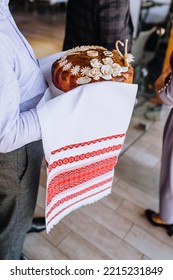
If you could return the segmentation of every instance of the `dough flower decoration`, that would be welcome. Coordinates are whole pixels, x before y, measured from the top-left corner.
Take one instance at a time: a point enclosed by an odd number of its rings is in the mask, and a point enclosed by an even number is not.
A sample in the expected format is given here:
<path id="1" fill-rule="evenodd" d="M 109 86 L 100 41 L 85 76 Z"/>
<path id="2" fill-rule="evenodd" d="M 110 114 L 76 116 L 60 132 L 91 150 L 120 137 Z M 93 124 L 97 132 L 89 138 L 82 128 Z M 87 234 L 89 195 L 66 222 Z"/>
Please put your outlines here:
<path id="1" fill-rule="evenodd" d="M 113 70 L 111 65 L 107 64 L 108 65 L 103 65 L 100 70 L 101 70 L 101 77 L 105 80 L 111 80 L 112 78 L 112 76 Z"/>
<path id="2" fill-rule="evenodd" d="M 95 80 L 99 80 L 102 75 L 100 69 L 101 68 L 95 67 L 93 68 L 89 71 L 88 76 L 94 79 Z"/>
<path id="3" fill-rule="evenodd" d="M 88 76 L 89 72 L 91 68 L 86 66 L 87 67 L 82 67 L 80 71 L 82 76 Z"/>
<path id="4" fill-rule="evenodd" d="M 112 58 L 108 57 L 104 58 L 102 60 L 105 65 L 112 65 L 113 63 L 113 62 Z"/>
<path id="5" fill-rule="evenodd" d="M 80 66 L 78 65 L 74 66 L 71 68 L 71 71 L 72 75 L 77 75 L 78 74 L 80 70 Z"/>
<path id="6" fill-rule="evenodd" d="M 69 63 L 65 64 L 63 68 L 63 71 L 69 70 L 72 66 L 72 63 L 70 61 Z"/>
<path id="7" fill-rule="evenodd" d="M 62 67 L 68 63 L 67 59 L 62 60 L 60 62 L 60 66 Z"/>
<path id="8" fill-rule="evenodd" d="M 127 71 L 124 71 L 124 69 L 122 69 L 126 67 L 122 67 L 118 64 L 117 63 L 113 63 L 112 68 L 112 73 L 113 77 L 120 76 L 121 76 L 121 74 L 122 72 L 127 72 L 128 71 L 128 67 L 127 66 L 125 70 Z"/>
<path id="9" fill-rule="evenodd" d="M 100 68 L 103 64 L 97 59 L 93 59 L 90 61 L 90 65 L 94 68 Z"/>
<path id="10" fill-rule="evenodd" d="M 132 54 L 128 53 L 125 55 L 125 59 L 128 64 L 134 61 L 134 56 Z"/>

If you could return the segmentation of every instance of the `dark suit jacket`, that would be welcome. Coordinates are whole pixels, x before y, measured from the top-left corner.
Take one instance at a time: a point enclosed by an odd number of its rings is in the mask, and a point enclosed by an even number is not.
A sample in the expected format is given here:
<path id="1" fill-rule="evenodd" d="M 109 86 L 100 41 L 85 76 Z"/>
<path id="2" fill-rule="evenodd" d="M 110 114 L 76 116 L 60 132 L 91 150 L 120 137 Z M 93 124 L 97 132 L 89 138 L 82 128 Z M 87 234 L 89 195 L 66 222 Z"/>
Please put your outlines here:
<path id="1" fill-rule="evenodd" d="M 76 46 L 85 45 L 99 45 L 107 48 L 111 50 L 115 48 L 115 42 L 118 40 L 124 41 L 125 39 L 129 39 L 129 49 L 130 51 L 133 29 L 129 8 L 129 0 L 69 0 L 67 5 L 67 9 L 66 26 L 64 43 L 63 50 L 66 50 Z"/>

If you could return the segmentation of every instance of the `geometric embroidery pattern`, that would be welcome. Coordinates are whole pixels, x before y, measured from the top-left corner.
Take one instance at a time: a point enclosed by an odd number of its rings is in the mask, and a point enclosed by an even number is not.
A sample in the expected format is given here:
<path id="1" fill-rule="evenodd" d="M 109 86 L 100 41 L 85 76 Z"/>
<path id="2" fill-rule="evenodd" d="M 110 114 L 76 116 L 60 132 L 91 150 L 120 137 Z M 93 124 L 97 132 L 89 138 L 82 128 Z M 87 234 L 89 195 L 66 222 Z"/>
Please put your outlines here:
<path id="1" fill-rule="evenodd" d="M 63 172 L 55 176 L 51 181 L 48 186 L 48 192 L 47 203 L 49 206 L 49 204 L 54 196 L 75 187 L 88 181 L 95 178 L 105 174 L 106 173 L 110 172 L 114 167 L 117 161 L 117 157 L 113 157 L 107 159 L 96 162 L 89 165 L 83 166 L 84 167 L 74 169 L 67 172 Z"/>
<path id="2" fill-rule="evenodd" d="M 118 150 L 122 148 L 122 145 L 118 144 L 120 145 L 116 145 L 106 148 L 100 149 L 95 151 L 89 152 L 85 154 L 77 155 L 72 157 L 72 156 L 68 158 L 59 159 L 58 161 L 54 161 L 53 163 L 48 166 L 48 171 L 51 172 L 51 170 L 57 167 L 57 166 L 61 166 L 61 165 L 70 163 L 77 162 L 81 160 L 83 160 L 92 157 L 98 156 L 102 154 L 108 153 L 113 151 Z"/>
<path id="3" fill-rule="evenodd" d="M 80 197 L 82 194 L 90 192 L 90 191 L 95 189 L 107 183 L 112 182 L 113 178 L 112 177 L 108 179 L 93 185 L 89 187 L 74 193 L 63 198 L 57 201 L 51 208 L 48 212 L 46 217 L 50 217 L 49 216 L 54 209 L 58 206 L 59 206 L 65 202 L 69 201 L 70 200 L 71 200 L 76 197 Z"/>
<path id="4" fill-rule="evenodd" d="M 97 139 L 84 142 L 81 143 L 68 145 L 56 150 L 53 150 L 51 153 L 53 154 L 58 153 L 62 151 L 64 151 L 70 149 L 82 147 L 88 145 L 94 144 L 100 142 L 114 139 L 118 138 L 125 137 L 125 134 L 116 134 L 118 135 L 114 135 L 100 138 Z"/>
<path id="5" fill-rule="evenodd" d="M 51 151 L 50 159 L 47 168 L 47 185 L 46 208 L 46 222 L 48 231 L 64 217 L 69 213 L 82 206 L 97 201 L 110 193 L 113 179 L 114 169 L 117 163 L 119 155 L 124 143 L 125 135 L 124 133 L 110 136 L 74 144 L 67 145 L 63 147 Z"/>

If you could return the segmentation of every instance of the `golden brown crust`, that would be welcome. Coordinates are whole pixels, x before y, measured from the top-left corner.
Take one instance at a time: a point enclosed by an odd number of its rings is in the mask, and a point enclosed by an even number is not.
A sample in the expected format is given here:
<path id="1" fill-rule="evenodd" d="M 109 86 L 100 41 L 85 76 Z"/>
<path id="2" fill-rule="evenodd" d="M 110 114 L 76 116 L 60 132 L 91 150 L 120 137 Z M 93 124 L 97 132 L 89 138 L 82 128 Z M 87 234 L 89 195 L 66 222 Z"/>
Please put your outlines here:
<path id="1" fill-rule="evenodd" d="M 77 87 L 82 84 L 98 82 L 110 80 L 120 82 L 129 83 L 133 83 L 133 67 L 124 60 L 124 56 L 121 56 L 117 50 L 109 51 L 103 47 L 97 46 L 83 46 L 81 47 L 77 47 L 73 49 L 68 51 L 64 56 L 54 62 L 52 66 L 52 80 L 55 86 L 56 87 L 65 92 Z"/>

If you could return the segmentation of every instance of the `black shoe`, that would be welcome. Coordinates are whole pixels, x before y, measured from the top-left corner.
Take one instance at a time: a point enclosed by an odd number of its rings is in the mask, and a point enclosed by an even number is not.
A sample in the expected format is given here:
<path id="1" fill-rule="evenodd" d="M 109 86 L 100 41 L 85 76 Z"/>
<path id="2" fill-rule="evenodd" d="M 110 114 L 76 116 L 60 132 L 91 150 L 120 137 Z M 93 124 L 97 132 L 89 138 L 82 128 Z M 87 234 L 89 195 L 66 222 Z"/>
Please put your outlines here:
<path id="1" fill-rule="evenodd" d="M 29 260 L 22 252 L 20 259 L 21 260 Z"/>
<path id="2" fill-rule="evenodd" d="M 145 214 L 148 221 L 153 225 L 158 227 L 162 227 L 166 229 L 167 230 L 167 234 L 170 236 L 172 236 L 173 234 L 173 224 L 166 224 L 161 222 L 158 214 L 152 210 L 148 209 L 146 211 L 145 209 Z M 156 217 L 154 220 L 154 215 L 158 215 L 158 222 Z"/>
<path id="3" fill-rule="evenodd" d="M 36 232 L 38 233 L 45 230 L 46 229 L 46 225 L 45 218 L 43 217 L 35 217 L 37 218 L 33 218 L 32 225 L 32 226 L 28 232 L 26 233 Z"/>

